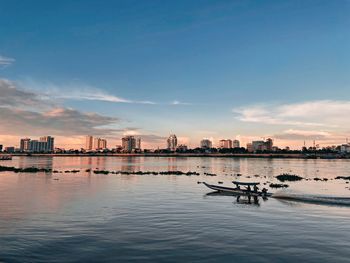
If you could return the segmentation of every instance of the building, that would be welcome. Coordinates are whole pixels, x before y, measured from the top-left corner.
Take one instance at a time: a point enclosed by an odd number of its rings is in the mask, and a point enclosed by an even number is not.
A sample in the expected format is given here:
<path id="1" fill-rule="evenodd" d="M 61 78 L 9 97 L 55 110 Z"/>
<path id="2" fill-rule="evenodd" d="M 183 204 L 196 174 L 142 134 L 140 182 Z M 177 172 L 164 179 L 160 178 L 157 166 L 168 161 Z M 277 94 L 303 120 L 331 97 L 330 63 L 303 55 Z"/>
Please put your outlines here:
<path id="1" fill-rule="evenodd" d="M 233 148 L 240 148 L 240 141 L 238 140 L 233 140 L 232 145 Z"/>
<path id="2" fill-rule="evenodd" d="M 31 139 L 29 138 L 24 138 L 20 140 L 20 151 L 22 152 L 26 152 L 30 151 L 30 143 Z"/>
<path id="3" fill-rule="evenodd" d="M 263 150 L 272 151 L 273 145 L 273 140 L 270 138 L 269 138 L 265 141 L 264 146 L 265 144 L 265 149 Z"/>
<path id="4" fill-rule="evenodd" d="M 172 136 L 171 134 L 167 140 L 167 149 L 171 151 L 175 151 L 177 147 L 177 138 L 175 134 L 172 134 Z"/>
<path id="5" fill-rule="evenodd" d="M 212 141 L 208 139 L 204 139 L 202 140 L 201 140 L 200 144 L 200 148 L 207 149 L 211 149 L 212 147 Z"/>
<path id="6" fill-rule="evenodd" d="M 350 151 L 350 144 L 342 144 L 340 147 L 340 152 L 345 153 L 349 153 Z"/>
<path id="7" fill-rule="evenodd" d="M 252 143 L 253 152 L 260 151 L 272 151 L 273 149 L 273 140 L 269 138 L 265 141 L 262 140 L 254 141 Z"/>
<path id="8" fill-rule="evenodd" d="M 252 144 L 253 152 L 260 151 L 264 150 L 265 146 L 264 147 L 265 143 L 264 141 L 253 141 Z"/>
<path id="9" fill-rule="evenodd" d="M 126 136 L 122 138 L 122 145 L 123 151 L 127 152 L 131 152 L 136 149 L 136 143 L 137 145 L 136 138 L 133 136 Z M 141 141 L 140 142 L 141 144 Z"/>
<path id="10" fill-rule="evenodd" d="M 10 153 L 14 153 L 15 151 L 15 147 L 5 147 L 5 152 Z"/>
<path id="11" fill-rule="evenodd" d="M 246 145 L 247 149 L 247 151 L 251 153 L 251 152 L 255 152 L 254 151 L 252 143 L 247 143 L 247 147 Z"/>
<path id="12" fill-rule="evenodd" d="M 181 144 L 177 146 L 177 151 L 180 152 L 186 152 L 188 149 L 189 148 L 185 145 Z"/>
<path id="13" fill-rule="evenodd" d="M 0 152 L 4 151 L 3 150 L 3 145 L 0 145 Z"/>
<path id="14" fill-rule="evenodd" d="M 47 147 L 46 143 L 38 140 L 31 140 L 30 143 L 30 147 L 29 151 L 35 153 L 46 152 Z"/>
<path id="15" fill-rule="evenodd" d="M 227 148 L 225 149 L 229 148 L 232 148 L 232 140 L 228 139 L 222 139 L 224 140 L 220 140 L 219 143 L 219 147 L 222 148 Z"/>
<path id="16" fill-rule="evenodd" d="M 40 142 L 46 143 L 44 145 L 44 151 L 47 152 L 53 152 L 54 150 L 54 138 L 50 136 L 45 136 L 40 138 Z"/>
<path id="17" fill-rule="evenodd" d="M 32 140 L 29 138 L 24 138 L 20 140 L 20 146 L 19 151 L 24 152 L 34 152 L 32 153 L 42 152 L 49 153 L 54 152 L 54 137 L 49 136 L 45 136 L 43 137 L 42 137 L 38 140 Z"/>
<path id="18" fill-rule="evenodd" d="M 89 151 L 93 150 L 93 136 L 88 135 L 87 137 L 86 135 L 85 150 Z"/>
<path id="19" fill-rule="evenodd" d="M 93 145 L 93 149 L 98 150 L 102 150 L 107 148 L 107 140 L 102 138 L 94 138 L 93 141 L 94 141 Z"/>
<path id="20" fill-rule="evenodd" d="M 100 139 L 99 144 L 99 149 L 107 149 L 107 140 L 105 139 Z"/>
<path id="21" fill-rule="evenodd" d="M 141 147 L 141 138 L 136 138 L 136 144 L 135 149 L 139 150 L 143 149 Z"/>

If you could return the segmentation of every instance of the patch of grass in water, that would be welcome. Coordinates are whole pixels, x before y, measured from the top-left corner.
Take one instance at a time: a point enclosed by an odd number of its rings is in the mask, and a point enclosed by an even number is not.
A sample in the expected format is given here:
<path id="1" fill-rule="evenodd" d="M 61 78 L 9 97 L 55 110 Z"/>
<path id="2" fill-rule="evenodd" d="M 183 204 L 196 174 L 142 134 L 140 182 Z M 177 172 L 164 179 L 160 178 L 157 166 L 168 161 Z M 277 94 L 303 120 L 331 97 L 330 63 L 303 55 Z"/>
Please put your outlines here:
<path id="1" fill-rule="evenodd" d="M 282 182 L 287 181 L 299 181 L 303 179 L 304 178 L 297 175 L 289 174 L 286 173 L 276 176 L 277 179 Z"/>

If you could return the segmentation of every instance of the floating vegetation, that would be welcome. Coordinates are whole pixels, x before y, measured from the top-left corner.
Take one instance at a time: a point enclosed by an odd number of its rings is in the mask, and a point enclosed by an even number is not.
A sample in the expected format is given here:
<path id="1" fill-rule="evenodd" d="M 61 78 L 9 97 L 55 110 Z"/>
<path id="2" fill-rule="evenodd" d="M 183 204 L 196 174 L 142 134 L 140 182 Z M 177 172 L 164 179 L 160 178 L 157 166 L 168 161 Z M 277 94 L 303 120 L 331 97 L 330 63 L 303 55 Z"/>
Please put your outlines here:
<path id="1" fill-rule="evenodd" d="M 219 181 L 218 184 L 223 184 L 223 182 L 221 181 Z"/>
<path id="2" fill-rule="evenodd" d="M 271 183 L 269 186 L 272 188 L 286 188 L 290 186 L 286 184 L 281 184 Z"/>
<path id="3" fill-rule="evenodd" d="M 350 180 L 350 176 L 345 177 L 347 176 L 338 176 L 334 179 L 341 179 L 346 180 Z"/>
<path id="4" fill-rule="evenodd" d="M 217 174 L 213 173 L 206 173 L 205 171 L 204 175 L 209 176 L 217 176 Z M 199 175 L 199 174 L 198 173 L 198 175 Z"/>
<path id="5" fill-rule="evenodd" d="M 10 167 L 4 166 L 0 166 L 0 172 L 7 171 L 9 171 L 17 173 L 32 173 L 43 172 L 47 173 L 52 171 L 51 169 L 39 168 L 34 167 L 22 168 Z"/>
<path id="6" fill-rule="evenodd" d="M 113 173 L 111 174 L 130 175 L 185 175 L 189 176 L 194 175 L 200 175 L 199 173 L 195 172 L 187 171 L 189 172 L 175 171 L 159 171 L 161 172 L 149 171 L 144 172 L 142 171 L 116 171 L 98 170 L 94 170 L 93 173 L 98 174 L 106 174 Z M 210 175 L 213 176 L 217 176 L 215 175 Z"/>
<path id="7" fill-rule="evenodd" d="M 303 178 L 297 175 L 289 174 L 286 173 L 276 176 L 277 179 L 282 182 L 287 181 L 299 181 L 303 179 Z"/>
<path id="8" fill-rule="evenodd" d="M 91 169 L 86 169 L 85 172 L 91 172 Z"/>

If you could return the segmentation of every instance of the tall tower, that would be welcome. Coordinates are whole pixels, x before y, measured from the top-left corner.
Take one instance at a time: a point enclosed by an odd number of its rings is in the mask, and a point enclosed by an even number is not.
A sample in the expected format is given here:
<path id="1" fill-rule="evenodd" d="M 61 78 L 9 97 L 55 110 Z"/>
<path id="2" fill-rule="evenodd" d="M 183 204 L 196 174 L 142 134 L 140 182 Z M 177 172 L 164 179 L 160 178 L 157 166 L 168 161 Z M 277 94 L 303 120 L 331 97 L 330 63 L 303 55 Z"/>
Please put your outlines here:
<path id="1" fill-rule="evenodd" d="M 44 136 L 46 137 L 41 137 L 39 142 L 41 142 L 43 146 L 42 147 L 43 149 L 42 150 L 46 152 L 53 152 L 54 150 L 54 138 L 50 136 Z"/>
<path id="2" fill-rule="evenodd" d="M 30 143 L 31 139 L 27 138 L 23 138 L 25 139 L 21 139 L 20 142 L 20 151 L 22 152 L 26 152 L 30 150 Z"/>
<path id="3" fill-rule="evenodd" d="M 86 136 L 85 150 L 90 150 L 90 152 L 93 148 L 93 136 L 87 135 L 89 136 Z"/>
<path id="4" fill-rule="evenodd" d="M 175 134 L 172 134 L 168 137 L 167 142 L 167 149 L 171 151 L 175 151 L 177 147 L 177 138 Z"/>

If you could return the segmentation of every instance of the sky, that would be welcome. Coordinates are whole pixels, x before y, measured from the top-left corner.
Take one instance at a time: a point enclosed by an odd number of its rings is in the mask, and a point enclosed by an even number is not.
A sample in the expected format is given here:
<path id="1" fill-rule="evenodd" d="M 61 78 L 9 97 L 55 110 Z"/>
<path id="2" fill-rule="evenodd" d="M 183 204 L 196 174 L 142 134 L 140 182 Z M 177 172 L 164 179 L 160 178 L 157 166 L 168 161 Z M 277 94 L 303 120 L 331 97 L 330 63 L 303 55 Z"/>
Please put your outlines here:
<path id="1" fill-rule="evenodd" d="M 18 146 L 20 137 L 56 136 L 56 147 L 81 148 L 84 144 L 84 136 L 89 134 L 107 138 L 109 147 L 117 146 L 124 135 L 136 135 L 142 138 L 144 148 L 164 147 L 169 134 L 176 133 L 180 143 L 196 148 L 202 138 L 211 138 L 216 146 L 220 139 L 239 139 L 244 146 L 248 141 L 271 137 L 278 146 L 298 148 L 304 144 L 311 146 L 314 139 L 321 146 L 344 143 L 350 132 L 350 0 L 324 1 L 320 0 L 288 1 L 225 1 L 215 0 L 107 1 L 32 1 L 0 0 L 0 144 Z"/>

